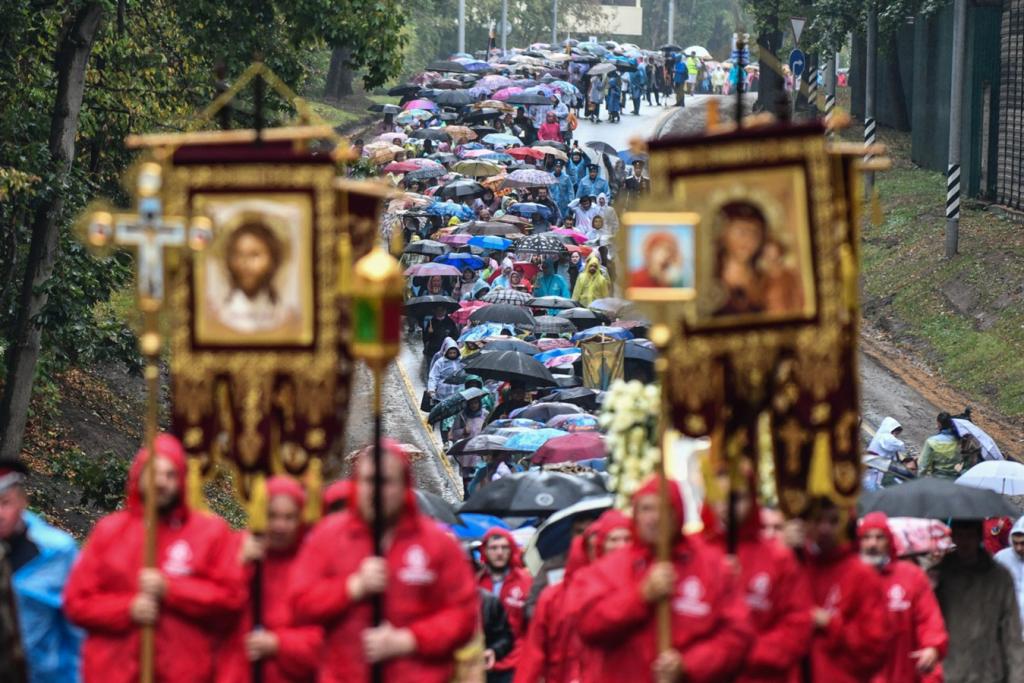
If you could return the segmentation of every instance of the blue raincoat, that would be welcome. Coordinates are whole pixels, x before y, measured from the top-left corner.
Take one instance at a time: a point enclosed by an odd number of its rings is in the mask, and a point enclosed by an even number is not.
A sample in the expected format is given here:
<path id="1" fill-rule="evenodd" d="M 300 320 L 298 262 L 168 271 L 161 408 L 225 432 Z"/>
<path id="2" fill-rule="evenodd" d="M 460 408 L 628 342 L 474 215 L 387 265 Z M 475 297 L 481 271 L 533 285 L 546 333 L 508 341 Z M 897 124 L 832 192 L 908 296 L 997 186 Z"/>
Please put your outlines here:
<path id="1" fill-rule="evenodd" d="M 76 543 L 70 535 L 47 524 L 35 514 L 27 511 L 21 514 L 27 529 L 27 537 L 38 548 L 38 555 L 14 572 L 12 584 L 16 597 L 21 636 L 29 667 L 31 683 L 77 683 L 79 679 L 81 645 L 84 633 L 69 623 L 62 611 L 62 591 L 78 553 Z"/>
<path id="2" fill-rule="evenodd" d="M 587 176 L 587 168 L 590 161 L 586 156 L 581 156 L 579 163 L 573 162 L 571 155 L 565 167 L 566 174 L 569 175 L 575 188 L 579 184 L 580 180 Z"/>
<path id="3" fill-rule="evenodd" d="M 575 192 L 574 183 L 572 179 L 564 169 L 561 173 L 555 172 L 553 174 L 557 182 L 548 188 L 550 196 L 557 206 L 562 216 L 568 215 L 568 205 L 574 197 Z"/>
<path id="4" fill-rule="evenodd" d="M 611 189 L 607 180 L 598 175 L 595 179 L 591 180 L 588 174 L 579 181 L 576 198 L 580 198 L 586 196 L 596 197 L 603 192 L 607 197 L 612 197 Z"/>
<path id="5" fill-rule="evenodd" d="M 643 96 L 645 86 L 646 78 L 645 72 L 639 68 L 636 72 L 632 72 L 629 76 L 629 87 L 631 99 L 638 100 Z"/>
<path id="6" fill-rule="evenodd" d="M 622 95 L 621 80 L 614 73 L 610 75 L 608 82 L 606 100 L 606 108 L 609 113 L 619 113 L 621 110 L 621 99 Z"/>

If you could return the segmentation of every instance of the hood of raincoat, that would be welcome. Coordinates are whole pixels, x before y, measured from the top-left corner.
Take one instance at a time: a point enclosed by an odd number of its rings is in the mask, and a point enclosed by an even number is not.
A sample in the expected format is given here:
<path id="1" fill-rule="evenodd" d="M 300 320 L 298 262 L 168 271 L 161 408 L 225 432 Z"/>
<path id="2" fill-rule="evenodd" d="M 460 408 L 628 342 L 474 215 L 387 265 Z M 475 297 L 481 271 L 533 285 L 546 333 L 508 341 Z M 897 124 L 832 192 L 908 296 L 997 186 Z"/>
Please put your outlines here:
<path id="1" fill-rule="evenodd" d="M 871 512 L 864 516 L 860 521 L 857 532 L 858 540 L 862 539 L 866 532 L 870 530 L 879 530 L 883 532 L 887 538 L 889 543 L 889 562 L 891 563 L 897 559 L 897 555 L 895 539 L 894 535 L 889 525 L 887 515 L 883 512 Z"/>
<path id="2" fill-rule="evenodd" d="M 483 551 L 490 539 L 498 537 L 506 539 L 510 545 L 511 549 L 508 570 L 524 568 L 521 551 L 512 535 L 508 530 L 498 527 L 494 527 L 487 531 L 483 537 L 481 543 L 481 560 L 486 564 L 486 557 Z"/>
<path id="3" fill-rule="evenodd" d="M 1015 534 L 1024 534 L 1024 516 L 1022 516 L 1014 523 L 1010 531 L 1010 536 L 1013 536 Z"/>
<path id="4" fill-rule="evenodd" d="M 672 543 L 674 544 L 683 539 L 683 526 L 685 522 L 685 510 L 682 492 L 678 482 L 671 479 L 666 481 L 668 497 L 668 503 L 672 507 L 678 523 L 673 531 Z M 631 524 L 633 533 L 633 546 L 647 550 L 653 550 L 645 541 L 640 538 L 636 524 L 637 501 L 642 497 L 651 495 L 655 496 L 659 495 L 659 477 L 653 476 L 632 495 L 633 512 Z"/>
<path id="5" fill-rule="evenodd" d="M 456 341 L 450 337 L 446 337 L 442 343 L 441 350 L 441 358 L 447 360 L 451 360 L 446 358 L 446 352 L 453 348 L 458 349 L 458 345 Z"/>
<path id="6" fill-rule="evenodd" d="M 282 475 L 276 475 L 267 480 L 266 487 L 268 505 L 274 497 L 283 496 L 291 499 L 297 506 L 300 512 L 300 519 L 306 503 L 306 494 L 304 488 L 293 477 Z M 301 523 L 293 546 L 287 550 L 280 553 L 285 555 L 293 553 L 299 546 L 307 530 L 306 523 Z"/>
<path id="7" fill-rule="evenodd" d="M 165 458 L 171 462 L 177 471 L 179 483 L 179 490 L 178 501 L 172 516 L 181 517 L 187 514 L 188 510 L 184 495 L 184 490 L 186 478 L 186 454 L 183 446 L 177 438 L 169 434 L 163 433 L 157 435 L 154 441 L 155 450 L 158 456 Z M 143 504 L 141 492 L 142 483 L 140 479 L 149 456 L 148 448 L 143 447 L 136 454 L 130 468 L 127 484 L 127 509 L 134 514 L 142 515 L 143 511 Z"/>
<path id="8" fill-rule="evenodd" d="M 325 510 L 328 510 L 337 503 L 342 502 L 346 502 L 350 499 L 351 493 L 351 489 L 353 485 L 351 479 L 341 479 L 330 484 L 324 489 L 323 496 L 323 503 Z"/>
<path id="9" fill-rule="evenodd" d="M 605 554 L 603 547 L 609 535 L 614 531 L 622 529 L 633 529 L 632 519 L 620 511 L 613 508 L 606 511 L 586 530 L 593 538 L 595 558 L 600 558 Z"/>

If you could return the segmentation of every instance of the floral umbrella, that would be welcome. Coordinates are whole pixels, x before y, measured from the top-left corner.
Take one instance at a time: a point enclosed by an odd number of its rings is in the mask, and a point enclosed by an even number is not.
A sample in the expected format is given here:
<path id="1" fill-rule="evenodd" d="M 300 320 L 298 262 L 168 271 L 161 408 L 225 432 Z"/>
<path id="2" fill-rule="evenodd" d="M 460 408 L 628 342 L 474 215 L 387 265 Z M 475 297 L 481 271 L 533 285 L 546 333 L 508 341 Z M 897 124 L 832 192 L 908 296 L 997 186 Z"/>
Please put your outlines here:
<path id="1" fill-rule="evenodd" d="M 496 75 L 487 75 L 478 80 L 476 84 L 476 87 L 493 91 L 512 86 L 513 82 L 512 80 L 504 76 Z"/>
<path id="2" fill-rule="evenodd" d="M 393 173 L 402 174 L 418 170 L 420 167 L 407 161 L 402 162 L 392 162 L 386 165 L 382 170 L 386 173 Z"/>
<path id="3" fill-rule="evenodd" d="M 396 116 L 395 120 L 398 124 L 403 125 L 417 121 L 423 121 L 428 120 L 434 117 L 434 113 L 420 109 L 410 109 Z"/>
<path id="4" fill-rule="evenodd" d="M 399 132 L 390 132 L 388 133 L 384 133 L 378 136 L 367 145 L 367 147 L 378 142 L 383 142 L 389 144 L 400 144 L 406 140 L 407 138 L 406 134 Z"/>
<path id="5" fill-rule="evenodd" d="M 555 185 L 558 180 L 551 174 L 545 171 L 530 169 L 520 169 L 512 172 L 507 176 L 501 186 L 503 188 L 524 188 Z"/>
<path id="6" fill-rule="evenodd" d="M 422 169 L 438 169 L 445 170 L 443 165 L 434 160 L 423 158 L 414 158 L 406 160 L 410 163 L 413 164 Z"/>
<path id="7" fill-rule="evenodd" d="M 497 100 L 505 100 L 509 97 L 516 94 L 521 94 L 523 91 L 523 87 L 513 86 L 511 87 L 502 88 L 493 94 L 493 98 Z"/>
<path id="8" fill-rule="evenodd" d="M 515 108 L 503 101 L 493 99 L 483 100 L 472 105 L 474 109 L 496 109 L 504 112 L 511 113 L 515 112 Z"/>

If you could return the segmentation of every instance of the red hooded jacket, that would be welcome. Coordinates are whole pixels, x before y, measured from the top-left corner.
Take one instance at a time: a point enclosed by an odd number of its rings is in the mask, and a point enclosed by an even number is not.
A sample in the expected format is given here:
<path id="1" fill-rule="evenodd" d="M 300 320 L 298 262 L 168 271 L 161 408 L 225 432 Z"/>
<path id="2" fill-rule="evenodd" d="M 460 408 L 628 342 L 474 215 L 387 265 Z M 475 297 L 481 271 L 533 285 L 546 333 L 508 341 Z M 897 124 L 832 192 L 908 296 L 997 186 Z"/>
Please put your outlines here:
<path id="1" fill-rule="evenodd" d="M 869 529 L 882 530 L 889 539 L 890 555 L 889 562 L 880 568 L 892 637 L 884 667 L 873 679 L 873 683 L 918 683 L 925 680 L 916 670 L 916 662 L 910 657 L 911 653 L 931 646 L 938 650 L 940 659 L 947 655 L 948 637 L 943 617 L 927 575 L 915 564 L 897 559 L 895 552 L 895 542 L 885 513 L 873 512 L 862 518 L 858 531 L 859 538 Z"/>
<path id="2" fill-rule="evenodd" d="M 471 638 L 479 618 L 480 608 L 471 563 L 455 541 L 417 511 L 408 460 L 396 443 L 385 441 L 388 451 L 403 462 L 406 481 L 406 498 L 389 547 L 384 556 L 388 566 L 389 586 L 384 596 L 384 619 L 395 627 L 411 629 L 416 641 L 416 653 L 384 662 L 384 680 L 423 683 L 447 683 L 453 674 L 454 652 Z M 353 603 L 346 589 L 348 578 L 357 571 L 363 559 L 372 556 L 372 529 L 358 512 L 358 483 L 354 481 L 348 510 L 325 517 L 308 535 L 293 569 L 291 598 L 296 620 L 301 624 L 323 624 L 326 633 L 318 680 L 322 683 L 359 683 L 369 680 L 370 669 L 363 653 L 362 632 L 371 627 L 372 610 L 369 599 Z"/>
<path id="3" fill-rule="evenodd" d="M 568 556 L 562 582 L 546 587 L 540 596 L 525 639 L 514 683 L 535 683 L 542 680 L 546 683 L 575 683 L 580 680 L 585 654 L 579 638 L 577 626 L 578 615 L 571 610 L 570 598 L 576 573 L 589 564 L 586 548 L 592 539 L 596 557 L 601 557 L 604 540 L 612 530 L 630 527 L 630 519 L 617 510 L 612 509 L 605 512 L 579 536 L 573 540 Z"/>
<path id="4" fill-rule="evenodd" d="M 166 579 L 166 592 L 160 601 L 160 612 L 156 627 L 156 651 L 155 668 L 157 681 L 187 681 L 200 683 L 212 680 L 214 669 L 213 655 L 222 631 L 244 602 L 243 576 L 236 555 L 223 551 L 232 545 L 230 529 L 222 519 L 207 514 L 190 511 L 182 499 L 174 511 L 160 519 L 157 534 L 157 565 Z M 127 508 L 102 518 L 91 532 L 65 587 L 64 608 L 70 620 L 87 631 L 82 655 L 83 681 L 101 683 L 133 683 L 139 679 L 139 654 L 140 630 L 130 617 L 130 605 L 138 591 L 138 576 L 142 566 L 144 539 L 143 507 L 139 489 L 139 478 L 148 455 L 145 449 L 139 451 L 129 472 Z M 157 453 L 175 463 L 181 483 L 185 480 L 185 453 L 179 441 L 170 435 L 158 435 L 155 445 Z"/>
<path id="5" fill-rule="evenodd" d="M 292 572 L 301 542 L 303 530 L 295 546 L 287 551 L 279 552 L 268 551 L 262 561 L 262 624 L 264 629 L 273 633 L 278 638 L 278 650 L 274 656 L 265 659 L 262 666 L 264 683 L 311 683 L 315 680 L 319 654 L 324 637 L 321 626 L 294 626 L 288 595 Z M 247 683 L 251 678 L 252 667 L 245 653 L 245 638 L 252 629 L 253 617 L 250 594 L 248 604 L 237 620 L 234 635 L 226 646 L 218 663 L 219 679 L 225 683 Z M 301 511 L 305 504 L 305 491 L 295 480 L 286 476 L 274 476 L 267 481 L 267 493 L 268 501 L 280 495 L 291 497 Z M 246 565 L 247 585 L 251 591 L 254 574 L 254 565 Z M 237 542 L 244 541 L 244 533 L 235 534 Z M 236 542 L 236 557 L 239 548 Z"/>
<path id="6" fill-rule="evenodd" d="M 799 673 L 801 663 L 808 653 L 813 629 L 809 583 L 793 552 L 778 542 L 762 538 L 760 526 L 760 512 L 755 504 L 739 530 L 737 556 L 739 564 L 739 587 L 744 591 L 755 639 L 748 653 L 737 683 L 753 683 L 790 680 Z M 704 539 L 722 551 L 726 550 L 726 535 L 718 518 L 706 505 L 701 513 L 705 522 Z"/>
<path id="7" fill-rule="evenodd" d="M 494 671 L 514 670 L 518 665 L 522 642 L 526 634 L 526 627 L 524 611 L 525 603 L 530 591 L 532 577 L 523 565 L 521 553 L 512 534 L 502 528 L 492 528 L 482 537 L 481 558 L 485 566 L 478 574 L 478 586 L 484 590 L 493 593 L 494 586 L 492 577 L 486 566 L 486 557 L 483 551 L 490 539 L 496 537 L 505 538 L 512 548 L 507 572 L 498 595 L 506 612 L 515 640 L 514 648 L 503 658 L 495 663 Z"/>
<path id="8" fill-rule="evenodd" d="M 826 627 L 815 632 L 811 649 L 811 664 L 813 680 L 834 683 L 868 683 L 881 669 L 885 662 L 890 641 L 890 634 L 882 582 L 876 571 L 864 563 L 850 544 L 844 544 L 826 554 L 809 553 L 805 567 L 811 586 L 814 605 L 833 611 L 832 617 Z"/>
<path id="9" fill-rule="evenodd" d="M 753 640 L 747 610 L 740 591 L 736 590 L 723 554 L 696 537 L 683 537 L 680 527 L 684 519 L 681 493 L 676 482 L 669 482 L 670 501 L 680 525 L 671 548 L 671 561 L 678 575 L 677 592 L 670 600 L 672 647 L 682 655 L 688 681 L 699 683 L 729 680 L 743 663 L 741 655 Z M 628 680 L 645 680 L 656 658 L 655 607 L 645 601 L 641 592 L 642 583 L 654 561 L 654 550 L 638 537 L 635 527 L 633 545 L 607 556 L 580 572 L 574 584 L 573 608 L 581 614 L 577 627 L 585 646 L 597 654 L 598 665 L 587 660 L 582 680 L 588 683 L 615 683 Z M 636 502 L 641 496 L 657 494 L 658 482 L 655 478 L 634 494 L 634 519 Z"/>

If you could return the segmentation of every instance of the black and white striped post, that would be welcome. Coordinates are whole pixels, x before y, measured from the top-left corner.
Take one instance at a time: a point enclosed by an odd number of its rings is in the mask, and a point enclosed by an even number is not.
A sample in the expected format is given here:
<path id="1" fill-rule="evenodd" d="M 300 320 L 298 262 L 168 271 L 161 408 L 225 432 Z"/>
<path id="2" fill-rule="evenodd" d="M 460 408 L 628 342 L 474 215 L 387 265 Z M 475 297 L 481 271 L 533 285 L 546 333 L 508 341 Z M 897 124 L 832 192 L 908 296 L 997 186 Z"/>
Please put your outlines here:
<path id="1" fill-rule="evenodd" d="M 945 255 L 946 259 L 953 258 L 958 252 L 961 184 L 961 146 L 963 103 L 963 87 L 966 31 L 966 0 L 954 0 L 954 16 L 949 123 L 946 212 Z"/>
<path id="2" fill-rule="evenodd" d="M 835 133 L 832 127 L 834 112 L 836 104 L 836 62 L 834 57 L 826 62 L 824 78 L 825 90 L 825 117 L 826 125 L 829 137 L 834 137 Z"/>
<path id="3" fill-rule="evenodd" d="M 817 119 L 819 112 L 817 97 L 818 93 L 818 77 L 817 58 L 813 56 L 808 56 L 809 65 L 807 70 L 808 76 L 807 94 L 809 111 L 812 117 Z"/>
<path id="4" fill-rule="evenodd" d="M 865 144 L 870 149 L 871 145 L 875 144 L 876 138 L 875 103 L 876 85 L 877 43 L 878 24 L 876 3 L 872 2 L 869 7 L 866 42 L 865 95 L 865 122 L 864 136 Z M 864 177 L 865 195 L 869 200 L 874 194 L 875 175 L 873 171 L 867 171 Z M 865 160 L 870 160 L 871 156 L 868 152 Z"/>

